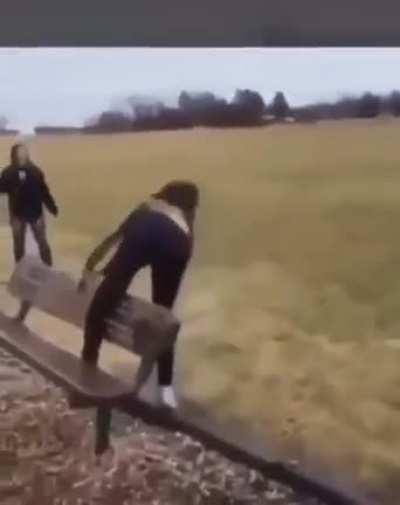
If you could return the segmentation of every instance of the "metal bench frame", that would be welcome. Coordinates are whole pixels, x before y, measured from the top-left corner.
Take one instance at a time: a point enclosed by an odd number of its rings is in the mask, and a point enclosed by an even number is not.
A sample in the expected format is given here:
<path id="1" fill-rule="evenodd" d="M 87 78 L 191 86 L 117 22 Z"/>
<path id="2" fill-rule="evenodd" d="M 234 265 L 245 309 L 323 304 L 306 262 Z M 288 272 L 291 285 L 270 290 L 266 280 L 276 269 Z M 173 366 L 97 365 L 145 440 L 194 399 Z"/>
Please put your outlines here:
<path id="1" fill-rule="evenodd" d="M 96 407 L 96 440 L 95 451 L 98 456 L 103 453 L 109 448 L 112 409 L 134 397 L 134 386 L 129 386 L 100 369 L 83 363 L 81 359 L 74 355 L 55 346 L 51 343 L 43 339 L 25 327 L 18 324 L 0 312 L 0 325 L 3 331 L 0 332 L 0 345 L 11 353 L 31 366 L 53 382 L 67 391 L 71 408 Z"/>

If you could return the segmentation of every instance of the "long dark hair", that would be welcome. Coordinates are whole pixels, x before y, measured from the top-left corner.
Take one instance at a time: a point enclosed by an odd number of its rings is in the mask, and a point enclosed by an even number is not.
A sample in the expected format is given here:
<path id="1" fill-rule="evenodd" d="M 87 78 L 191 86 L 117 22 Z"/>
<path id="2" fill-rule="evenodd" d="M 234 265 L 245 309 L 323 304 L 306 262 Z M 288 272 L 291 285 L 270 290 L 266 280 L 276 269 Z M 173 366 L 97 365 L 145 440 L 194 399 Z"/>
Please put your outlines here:
<path id="1" fill-rule="evenodd" d="M 170 182 L 164 186 L 156 193 L 152 195 L 153 198 L 165 201 L 167 203 L 175 206 L 181 209 L 189 225 L 192 230 L 196 210 L 199 204 L 199 190 L 196 184 L 190 181 L 176 180 Z"/>
<path id="2" fill-rule="evenodd" d="M 18 164 L 18 149 L 22 148 L 22 147 L 26 149 L 26 146 L 22 143 L 16 143 L 11 147 L 10 154 L 10 162 L 12 166 L 17 166 Z M 28 157 L 28 161 L 29 163 L 29 159 Z"/>

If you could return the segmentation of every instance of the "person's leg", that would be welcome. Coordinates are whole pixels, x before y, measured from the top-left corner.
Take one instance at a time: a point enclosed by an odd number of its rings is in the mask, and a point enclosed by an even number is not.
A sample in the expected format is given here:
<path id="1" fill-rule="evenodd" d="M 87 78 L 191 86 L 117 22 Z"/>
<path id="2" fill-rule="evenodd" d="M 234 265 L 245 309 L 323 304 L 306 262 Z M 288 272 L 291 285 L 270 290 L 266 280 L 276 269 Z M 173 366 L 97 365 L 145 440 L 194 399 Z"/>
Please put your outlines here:
<path id="1" fill-rule="evenodd" d="M 103 316 L 99 312 L 95 306 L 92 306 L 85 321 L 84 334 L 84 343 L 81 354 L 82 360 L 88 364 L 96 365 L 98 361 L 100 346 L 106 327 Z"/>
<path id="2" fill-rule="evenodd" d="M 26 222 L 20 219 L 13 217 L 10 222 L 12 232 L 13 240 L 13 249 L 15 262 L 17 263 L 24 257 L 25 249 L 26 224 Z"/>
<path id="3" fill-rule="evenodd" d="M 15 321 L 19 323 L 23 323 L 25 321 L 28 314 L 31 308 L 31 306 L 30 302 L 26 301 L 22 301 L 20 305 L 20 308 L 17 314 L 14 319 L 15 319 Z"/>
<path id="4" fill-rule="evenodd" d="M 173 381 L 174 361 L 174 347 L 171 347 L 162 353 L 159 357 L 157 361 L 158 365 L 158 382 L 160 387 L 166 387 L 171 386 Z"/>
<path id="5" fill-rule="evenodd" d="M 13 237 L 13 247 L 15 262 L 18 263 L 24 257 L 25 251 L 26 227 L 26 222 L 20 219 L 16 218 L 11 218 L 11 226 Z M 26 318 L 31 306 L 28 301 L 22 301 L 20 305 L 20 309 L 14 319 L 19 323 L 22 323 Z"/>
<path id="6" fill-rule="evenodd" d="M 35 240 L 38 246 L 40 256 L 43 262 L 44 263 L 49 266 L 53 265 L 51 249 L 47 239 L 46 228 L 44 219 L 43 217 L 32 223 L 29 223 Z"/>
<path id="7" fill-rule="evenodd" d="M 118 286 L 110 280 L 106 278 L 97 290 L 89 308 L 86 317 L 84 331 L 84 343 L 81 354 L 82 358 L 86 363 L 96 365 L 98 361 L 100 346 L 107 329 L 106 319 L 110 316 L 120 302 L 125 292 L 123 286 Z"/>
<path id="8" fill-rule="evenodd" d="M 152 271 L 152 280 L 153 302 L 169 309 L 171 309 L 174 303 L 185 267 L 185 265 L 179 265 L 170 264 L 163 266 L 153 266 Z M 159 356 L 157 361 L 158 371 L 158 382 L 160 389 L 161 397 L 161 401 L 166 405 L 173 408 L 177 408 L 177 402 L 172 385 L 173 385 L 173 379 L 175 355 L 175 349 L 172 347 L 165 351 Z"/>

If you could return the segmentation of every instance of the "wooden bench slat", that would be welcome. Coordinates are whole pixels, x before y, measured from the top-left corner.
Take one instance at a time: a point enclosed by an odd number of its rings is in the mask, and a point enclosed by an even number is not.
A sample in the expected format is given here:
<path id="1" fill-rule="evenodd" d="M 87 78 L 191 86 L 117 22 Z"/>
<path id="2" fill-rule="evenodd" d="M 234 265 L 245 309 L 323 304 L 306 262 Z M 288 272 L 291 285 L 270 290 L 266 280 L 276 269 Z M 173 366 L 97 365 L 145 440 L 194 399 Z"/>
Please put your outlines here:
<path id="1" fill-rule="evenodd" d="M 73 393 L 89 404 L 96 405 L 104 404 L 109 405 L 118 403 L 122 400 L 132 396 L 133 384 L 130 386 L 113 377 L 101 369 L 84 364 L 80 358 L 55 346 L 51 343 L 43 340 L 36 334 L 24 327 L 20 326 L 0 312 L 0 344 L 42 373 L 58 385 Z"/>
<path id="2" fill-rule="evenodd" d="M 8 285 L 9 292 L 18 299 L 28 301 L 35 307 L 50 315 L 83 329 L 87 310 L 101 279 L 98 274 L 92 273 L 87 283 L 87 289 L 82 292 L 77 291 L 77 280 L 67 273 L 47 267 L 37 258 L 28 256 L 17 264 Z M 127 296 L 108 321 L 108 331 L 104 338 L 148 360 L 155 360 L 161 352 L 174 345 L 180 326 L 179 320 L 167 309 L 140 298 Z"/>

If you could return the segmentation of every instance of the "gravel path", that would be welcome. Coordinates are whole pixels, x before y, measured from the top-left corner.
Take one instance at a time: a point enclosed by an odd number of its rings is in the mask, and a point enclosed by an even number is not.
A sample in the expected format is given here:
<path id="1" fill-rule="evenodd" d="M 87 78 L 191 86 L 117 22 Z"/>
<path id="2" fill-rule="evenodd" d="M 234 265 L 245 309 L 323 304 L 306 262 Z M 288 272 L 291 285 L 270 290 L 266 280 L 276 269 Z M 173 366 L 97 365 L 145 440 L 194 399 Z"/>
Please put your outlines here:
<path id="1" fill-rule="evenodd" d="M 252 504 L 301 505 L 324 505 L 318 500 L 297 496 L 285 486 L 264 478 L 255 471 L 231 462 L 217 453 L 208 450 L 197 441 L 181 433 L 170 433 L 155 427 L 150 427 L 139 421 L 121 417 L 118 420 L 119 428 L 113 438 L 114 447 L 100 459 L 93 456 L 94 431 L 91 411 L 71 411 L 62 392 L 49 384 L 40 376 L 4 351 L 0 350 L 0 378 L 2 385 L 0 396 L 0 456 L 2 462 L 0 476 L 0 502 L 4 505 L 76 505 L 104 504 L 127 505 L 133 504 L 158 505 L 226 505 Z"/>

